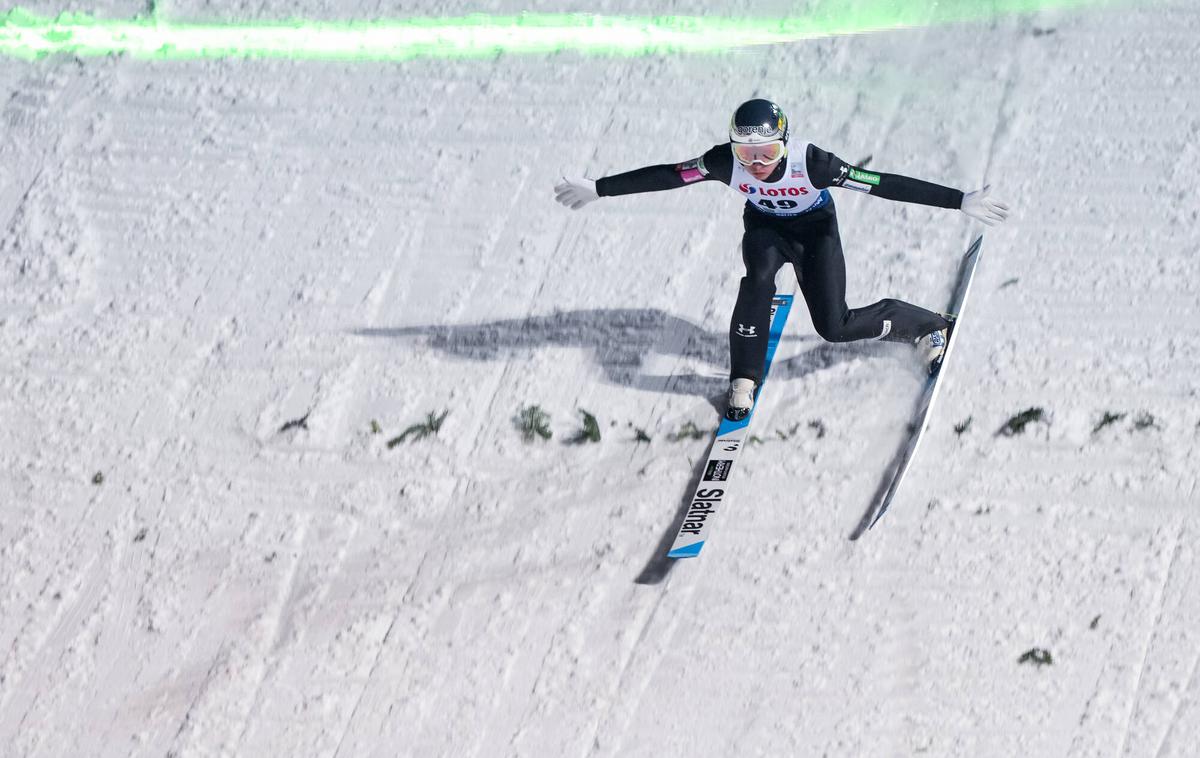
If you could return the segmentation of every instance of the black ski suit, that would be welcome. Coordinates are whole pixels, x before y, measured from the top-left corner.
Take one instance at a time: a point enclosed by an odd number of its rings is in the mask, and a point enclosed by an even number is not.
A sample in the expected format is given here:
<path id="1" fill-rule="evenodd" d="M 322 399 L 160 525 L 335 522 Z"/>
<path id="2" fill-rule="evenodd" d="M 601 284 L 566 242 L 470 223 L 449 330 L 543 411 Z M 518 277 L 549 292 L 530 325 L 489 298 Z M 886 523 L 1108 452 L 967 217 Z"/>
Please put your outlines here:
<path id="1" fill-rule="evenodd" d="M 833 154 L 808 143 L 801 162 L 796 155 L 781 161 L 767 180 L 755 180 L 759 194 L 749 194 L 743 212 L 744 231 L 742 253 L 746 274 L 741 283 L 730 326 L 731 378 L 748 378 L 761 383 L 765 360 L 771 301 L 775 293 L 775 275 L 785 263 L 792 263 L 818 335 L 831 342 L 880 339 L 910 343 L 947 325 L 946 320 L 936 313 L 899 300 L 884 299 L 865 307 L 850 309 L 845 301 L 846 275 L 834 204 L 826 188 L 835 186 L 853 189 L 888 199 L 954 209 L 962 207 L 962 191 L 899 175 L 870 172 L 846 163 Z M 736 169 L 729 143 L 715 146 L 699 158 L 676 165 L 656 165 L 602 178 L 595 183 L 600 197 L 673 189 L 702 181 L 720 181 L 732 187 Z M 799 188 L 809 206 L 787 216 L 772 211 L 796 209 L 798 201 L 764 196 L 773 192 L 771 184 L 783 181 L 791 164 L 794 179 L 807 173 L 807 186 Z M 742 182 L 740 192 L 755 192 Z"/>

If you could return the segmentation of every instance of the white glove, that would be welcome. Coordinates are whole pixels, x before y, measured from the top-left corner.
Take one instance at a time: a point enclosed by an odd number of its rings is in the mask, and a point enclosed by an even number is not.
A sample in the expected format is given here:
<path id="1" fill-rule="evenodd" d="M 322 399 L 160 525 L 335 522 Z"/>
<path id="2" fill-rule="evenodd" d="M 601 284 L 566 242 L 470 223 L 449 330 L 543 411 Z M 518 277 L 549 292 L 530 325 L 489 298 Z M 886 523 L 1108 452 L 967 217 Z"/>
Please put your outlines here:
<path id="1" fill-rule="evenodd" d="M 961 206 L 961 211 L 989 227 L 1004 222 L 1009 214 L 1009 206 L 988 197 L 992 185 L 985 185 L 982 189 L 965 194 Z"/>
<path id="2" fill-rule="evenodd" d="M 555 186 L 555 199 L 560 203 L 577 211 L 588 203 L 598 199 L 595 181 L 583 178 L 573 179 L 562 177 L 560 183 Z"/>

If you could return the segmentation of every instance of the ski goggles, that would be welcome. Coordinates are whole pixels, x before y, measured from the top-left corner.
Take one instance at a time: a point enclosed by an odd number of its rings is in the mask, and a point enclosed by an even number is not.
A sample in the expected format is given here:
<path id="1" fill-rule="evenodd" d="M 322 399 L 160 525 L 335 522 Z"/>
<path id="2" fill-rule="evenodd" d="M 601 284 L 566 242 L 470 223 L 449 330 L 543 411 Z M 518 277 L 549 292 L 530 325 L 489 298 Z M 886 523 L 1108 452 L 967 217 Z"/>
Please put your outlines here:
<path id="1" fill-rule="evenodd" d="M 745 143 L 731 143 L 734 156 L 742 165 L 749 166 L 756 163 L 764 165 L 770 165 L 780 160 L 784 155 L 786 148 L 784 142 L 780 140 L 768 142 L 751 144 Z"/>

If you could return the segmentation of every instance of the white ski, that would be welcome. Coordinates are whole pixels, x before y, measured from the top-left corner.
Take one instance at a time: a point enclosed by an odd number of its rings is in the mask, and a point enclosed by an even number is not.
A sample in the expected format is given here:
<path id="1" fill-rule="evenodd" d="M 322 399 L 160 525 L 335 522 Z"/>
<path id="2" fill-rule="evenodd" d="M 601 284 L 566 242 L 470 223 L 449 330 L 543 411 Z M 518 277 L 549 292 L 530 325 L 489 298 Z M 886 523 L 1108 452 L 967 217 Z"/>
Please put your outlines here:
<path id="1" fill-rule="evenodd" d="M 947 366 L 963 325 L 962 316 L 979 258 L 982 239 L 980 235 L 962 257 L 956 285 L 946 312 L 955 317 L 955 326 L 951 331 L 939 369 L 927 378 L 916 404 L 909 426 L 910 433 L 889 466 L 869 507 L 856 527 L 848 537 L 855 541 L 867 530 L 874 526 L 888 509 L 913 459 L 930 419 L 930 413 L 945 379 Z"/>

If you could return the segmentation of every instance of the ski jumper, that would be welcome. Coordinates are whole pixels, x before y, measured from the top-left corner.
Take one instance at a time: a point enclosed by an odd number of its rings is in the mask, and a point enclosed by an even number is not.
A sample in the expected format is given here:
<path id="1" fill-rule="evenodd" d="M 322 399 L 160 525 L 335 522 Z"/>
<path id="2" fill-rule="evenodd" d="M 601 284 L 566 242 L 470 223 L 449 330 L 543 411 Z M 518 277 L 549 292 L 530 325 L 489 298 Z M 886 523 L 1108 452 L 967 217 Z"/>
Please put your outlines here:
<path id="1" fill-rule="evenodd" d="M 816 330 L 821 337 L 832 342 L 878 339 L 912 343 L 928 333 L 947 327 L 948 322 L 938 314 L 900 300 L 884 299 L 868 306 L 850 309 L 845 300 L 846 281 L 845 264 L 833 200 L 827 188 L 834 187 L 856 190 L 887 199 L 953 209 L 961 208 L 962 191 L 900 175 L 872 172 L 847 164 L 835 155 L 813 145 L 793 138 L 787 154 L 766 180 L 757 180 L 733 158 L 729 142 L 715 146 L 700 157 L 677 165 L 655 165 L 598 179 L 595 186 L 600 197 L 673 189 L 704 181 L 722 181 L 744 197 L 742 255 L 747 275 L 742 278 L 730 326 L 731 378 L 749 378 L 761 385 L 776 272 L 786 263 L 792 264 Z"/>

